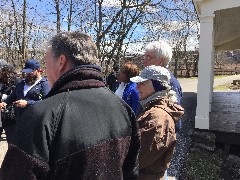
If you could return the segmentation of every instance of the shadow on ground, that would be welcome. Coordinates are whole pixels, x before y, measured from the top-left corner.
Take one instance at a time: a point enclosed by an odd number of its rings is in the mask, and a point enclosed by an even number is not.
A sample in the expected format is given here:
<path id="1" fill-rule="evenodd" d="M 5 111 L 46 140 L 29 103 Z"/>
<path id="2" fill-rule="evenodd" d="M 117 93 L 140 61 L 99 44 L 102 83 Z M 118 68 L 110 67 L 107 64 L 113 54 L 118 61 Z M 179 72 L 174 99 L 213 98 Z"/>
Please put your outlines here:
<path id="1" fill-rule="evenodd" d="M 194 120 L 196 113 L 197 97 L 197 93 L 186 92 L 183 97 L 182 105 L 185 109 L 185 113 L 183 117 L 183 126 L 181 130 L 177 135 L 177 144 L 174 156 L 172 160 L 170 168 L 168 170 L 168 176 L 173 177 L 178 180 L 218 180 L 222 179 L 223 180 L 240 179 L 239 174 L 240 168 L 235 168 L 236 164 L 240 166 L 239 161 L 235 164 L 233 160 L 229 161 L 229 157 L 238 158 L 237 156 L 233 156 L 225 152 L 221 146 L 217 146 L 214 151 L 208 151 L 197 147 L 193 147 L 191 139 L 188 132 L 194 129 Z M 234 173 L 237 169 L 239 172 Z"/>
<path id="2" fill-rule="evenodd" d="M 197 94 L 193 92 L 187 92 L 183 93 L 183 98 L 181 104 L 183 106 L 184 110 L 184 115 L 182 118 L 182 126 L 181 130 L 177 135 L 177 147 L 176 145 L 174 156 L 171 162 L 170 168 L 168 170 L 168 176 L 173 177 L 176 179 L 179 179 L 184 163 L 187 158 L 188 152 L 191 145 L 191 139 L 188 134 L 190 130 L 194 129 L 194 120 L 196 112 L 197 98 Z"/>

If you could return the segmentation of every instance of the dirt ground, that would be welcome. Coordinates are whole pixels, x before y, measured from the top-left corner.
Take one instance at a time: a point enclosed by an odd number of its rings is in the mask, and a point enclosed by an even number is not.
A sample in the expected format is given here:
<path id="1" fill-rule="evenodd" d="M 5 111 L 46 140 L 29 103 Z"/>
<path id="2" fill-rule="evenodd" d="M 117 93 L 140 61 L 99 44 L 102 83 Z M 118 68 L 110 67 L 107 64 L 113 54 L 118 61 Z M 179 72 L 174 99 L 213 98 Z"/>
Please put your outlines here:
<path id="1" fill-rule="evenodd" d="M 0 140 L 0 165 L 1 167 L 2 162 L 7 150 L 8 146 L 6 139 L 6 137 L 4 133 L 3 133 Z"/>

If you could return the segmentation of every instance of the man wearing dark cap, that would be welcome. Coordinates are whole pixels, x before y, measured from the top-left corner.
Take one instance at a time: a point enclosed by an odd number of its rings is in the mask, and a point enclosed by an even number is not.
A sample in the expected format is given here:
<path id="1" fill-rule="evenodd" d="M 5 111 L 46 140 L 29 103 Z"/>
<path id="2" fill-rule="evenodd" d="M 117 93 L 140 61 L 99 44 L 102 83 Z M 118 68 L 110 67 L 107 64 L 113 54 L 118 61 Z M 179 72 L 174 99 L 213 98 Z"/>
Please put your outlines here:
<path id="1" fill-rule="evenodd" d="M 30 59 L 25 62 L 25 65 L 22 71 L 25 75 L 25 79 L 23 80 L 17 85 L 15 90 L 11 95 L 7 97 L 8 98 L 1 103 L 0 104 L 0 108 L 3 109 L 13 104 L 16 108 L 16 118 L 17 124 L 21 115 L 24 111 L 26 108 L 43 99 L 43 97 L 47 95 L 50 89 L 50 87 L 47 79 L 42 77 L 41 74 L 42 70 L 40 69 L 40 65 L 38 61 L 34 59 Z"/>

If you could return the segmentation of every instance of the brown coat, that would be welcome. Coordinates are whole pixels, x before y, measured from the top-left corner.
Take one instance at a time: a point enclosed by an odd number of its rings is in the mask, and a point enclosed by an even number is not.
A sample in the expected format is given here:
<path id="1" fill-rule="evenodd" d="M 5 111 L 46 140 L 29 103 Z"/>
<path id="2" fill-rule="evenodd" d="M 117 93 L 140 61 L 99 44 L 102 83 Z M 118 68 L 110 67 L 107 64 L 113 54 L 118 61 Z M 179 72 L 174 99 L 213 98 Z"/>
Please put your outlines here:
<path id="1" fill-rule="evenodd" d="M 138 122 L 140 127 L 141 135 L 141 147 L 139 156 L 140 174 L 140 178 L 144 173 L 144 175 L 149 174 L 159 176 L 163 176 L 165 171 L 168 167 L 170 165 L 170 161 L 173 155 L 174 148 L 176 144 L 175 124 L 184 113 L 184 109 L 179 105 L 168 102 L 170 101 L 166 98 L 159 98 L 149 102 L 144 105 L 144 111 L 138 118 Z"/>

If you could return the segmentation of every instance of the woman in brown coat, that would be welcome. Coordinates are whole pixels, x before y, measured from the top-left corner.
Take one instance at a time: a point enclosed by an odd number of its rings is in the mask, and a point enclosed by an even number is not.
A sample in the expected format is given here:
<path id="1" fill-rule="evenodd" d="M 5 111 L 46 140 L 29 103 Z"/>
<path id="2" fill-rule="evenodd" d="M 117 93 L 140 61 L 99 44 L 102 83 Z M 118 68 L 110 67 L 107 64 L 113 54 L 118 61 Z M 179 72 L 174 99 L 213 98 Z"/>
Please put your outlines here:
<path id="1" fill-rule="evenodd" d="M 173 155 L 174 148 L 176 144 L 175 124 L 184 113 L 184 109 L 179 105 L 175 104 L 177 100 L 176 94 L 171 88 L 169 83 L 170 81 L 170 75 L 168 70 L 160 66 L 156 66 L 152 65 L 144 68 L 139 76 L 131 78 L 131 81 L 137 83 L 137 89 L 140 95 L 140 104 L 142 105 L 143 109 L 142 113 L 136 118 L 139 124 L 141 133 L 141 147 L 139 157 L 140 175 L 139 179 L 144 180 L 155 180 L 164 179 L 165 172 L 170 165 L 170 161 Z"/>

